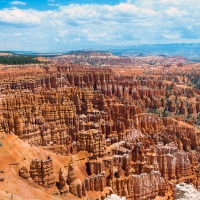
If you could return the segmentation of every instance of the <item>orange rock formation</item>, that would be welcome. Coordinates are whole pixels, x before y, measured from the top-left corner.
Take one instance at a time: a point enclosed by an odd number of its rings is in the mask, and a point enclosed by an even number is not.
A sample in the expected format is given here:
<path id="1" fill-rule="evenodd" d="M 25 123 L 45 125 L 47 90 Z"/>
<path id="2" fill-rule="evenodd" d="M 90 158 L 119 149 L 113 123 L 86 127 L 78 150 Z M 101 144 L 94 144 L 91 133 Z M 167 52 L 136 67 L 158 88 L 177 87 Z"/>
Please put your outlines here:
<path id="1" fill-rule="evenodd" d="M 41 73 L 36 71 L 32 74 L 23 73 L 17 77 L 6 75 L 1 79 L 0 110 L 0 132 L 2 139 L 0 150 L 5 149 L 4 145 L 8 145 L 8 138 L 15 136 L 17 141 L 21 141 L 26 148 L 30 148 L 32 157 L 16 163 L 9 163 L 12 168 L 17 166 L 16 173 L 12 172 L 14 177 L 19 179 L 24 185 L 28 184 L 30 189 L 36 187 L 44 187 L 43 194 L 38 194 L 40 197 L 45 194 L 52 195 L 51 190 L 54 190 L 54 195 L 60 195 L 63 199 L 67 197 L 76 199 L 104 199 L 108 195 L 113 193 L 131 200 L 146 200 L 161 197 L 168 199 L 173 198 L 174 189 L 176 184 L 181 182 L 192 183 L 196 188 L 200 183 L 199 147 L 200 141 L 200 131 L 197 126 L 193 126 L 200 112 L 199 93 L 198 89 L 184 88 L 163 78 L 147 76 L 117 76 L 111 69 L 86 67 L 76 65 L 58 64 L 54 67 L 44 67 Z M 6 172 L 0 171 L 0 181 L 6 185 L 8 171 L 5 170 L 8 165 L 6 161 L 4 164 L 0 164 L 0 168 Z M 34 154 L 31 149 L 36 149 L 46 156 Z M 21 158 L 25 153 L 18 151 L 17 155 Z M 188 121 L 183 118 L 189 115 L 193 116 Z M 189 78 L 179 79 L 188 83 Z M 33 193 L 33 197 L 37 198 L 37 194 Z M 173 115 L 167 118 L 165 114 Z M 52 154 L 47 159 L 47 154 Z M 0 190 L 5 190 L 2 185 Z M 156 113 L 148 113 L 152 110 Z M 186 99 L 190 99 L 189 104 Z M 10 155 L 11 149 L 7 154 Z M 20 193 L 22 197 L 27 198 Z"/>

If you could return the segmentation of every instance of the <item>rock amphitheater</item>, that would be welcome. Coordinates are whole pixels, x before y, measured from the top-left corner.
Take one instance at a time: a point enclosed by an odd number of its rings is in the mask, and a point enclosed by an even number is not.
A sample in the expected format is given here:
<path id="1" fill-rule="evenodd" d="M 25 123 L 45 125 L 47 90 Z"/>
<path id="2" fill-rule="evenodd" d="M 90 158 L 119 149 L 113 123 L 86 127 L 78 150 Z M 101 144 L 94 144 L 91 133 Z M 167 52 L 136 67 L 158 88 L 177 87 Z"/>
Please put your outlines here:
<path id="1" fill-rule="evenodd" d="M 48 66 L 23 69 L 22 67 L 3 70 L 0 75 L 0 199 L 42 199 L 103 200 L 114 194 L 129 200 L 138 200 L 163 199 L 170 200 L 175 199 L 175 188 L 177 184 L 182 183 L 192 184 L 197 189 L 200 185 L 200 130 L 198 124 L 200 113 L 200 91 L 191 86 L 193 80 L 198 78 L 197 72 L 189 71 L 173 73 L 156 71 L 148 74 L 125 74 L 117 75 L 116 70 L 105 68 L 84 67 L 80 65 L 76 65 L 59 63 L 53 66 Z"/>

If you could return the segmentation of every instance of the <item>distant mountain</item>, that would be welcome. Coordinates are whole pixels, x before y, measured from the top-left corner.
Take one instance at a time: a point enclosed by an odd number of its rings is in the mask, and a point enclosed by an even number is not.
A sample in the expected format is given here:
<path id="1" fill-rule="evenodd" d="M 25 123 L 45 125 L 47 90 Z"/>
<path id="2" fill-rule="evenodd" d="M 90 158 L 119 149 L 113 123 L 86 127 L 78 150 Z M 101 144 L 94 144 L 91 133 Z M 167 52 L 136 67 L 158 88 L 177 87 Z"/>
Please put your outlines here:
<path id="1" fill-rule="evenodd" d="M 28 55 L 34 55 L 39 54 L 33 51 L 9 51 L 15 54 Z"/>
<path id="2" fill-rule="evenodd" d="M 15 54 L 31 55 L 36 56 L 55 56 L 59 55 L 75 53 L 82 52 L 102 52 L 106 53 L 110 52 L 115 55 L 118 56 L 141 56 L 156 55 L 165 57 L 170 56 L 182 56 L 188 59 L 190 59 L 200 61 L 200 43 L 196 43 L 192 44 L 192 43 L 188 44 L 184 43 L 177 43 L 173 44 L 150 44 L 136 45 L 125 47 L 123 47 L 119 46 L 114 48 L 112 47 L 104 47 L 96 49 L 86 49 L 74 51 L 58 52 L 40 53 L 32 51 L 9 51 Z"/>
<path id="3" fill-rule="evenodd" d="M 129 47 L 124 48 L 112 49 L 111 51 L 114 55 L 121 56 L 145 56 L 150 55 L 169 56 L 182 56 L 188 59 L 200 60 L 200 45 L 199 43 L 193 44 L 187 44 L 181 43 L 183 44 L 153 44 L 137 45 Z"/>
<path id="4" fill-rule="evenodd" d="M 12 52 L 14 54 L 25 55 L 32 56 L 36 56 L 51 57 L 61 55 L 66 54 L 66 52 L 56 52 L 44 53 L 40 53 L 32 51 L 9 51 Z"/>
<path id="5" fill-rule="evenodd" d="M 71 55 L 80 56 L 78 55 L 87 56 L 113 56 L 111 52 L 107 51 L 97 51 L 85 50 L 82 50 L 78 51 L 70 51 L 70 52 L 63 55 Z"/>

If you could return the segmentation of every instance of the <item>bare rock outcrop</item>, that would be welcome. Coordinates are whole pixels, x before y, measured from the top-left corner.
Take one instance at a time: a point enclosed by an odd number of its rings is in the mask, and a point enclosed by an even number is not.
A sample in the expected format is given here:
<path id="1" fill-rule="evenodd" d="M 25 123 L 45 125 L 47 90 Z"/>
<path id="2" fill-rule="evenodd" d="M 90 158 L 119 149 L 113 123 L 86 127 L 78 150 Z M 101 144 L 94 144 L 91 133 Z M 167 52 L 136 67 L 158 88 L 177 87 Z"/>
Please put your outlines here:
<path id="1" fill-rule="evenodd" d="M 38 159 L 32 160 L 30 167 L 30 177 L 37 183 L 42 186 L 46 188 L 50 188 L 56 185 L 55 174 L 54 176 L 53 167 L 53 163 L 51 157 L 47 157 L 49 158 L 46 160 L 36 160 Z"/>

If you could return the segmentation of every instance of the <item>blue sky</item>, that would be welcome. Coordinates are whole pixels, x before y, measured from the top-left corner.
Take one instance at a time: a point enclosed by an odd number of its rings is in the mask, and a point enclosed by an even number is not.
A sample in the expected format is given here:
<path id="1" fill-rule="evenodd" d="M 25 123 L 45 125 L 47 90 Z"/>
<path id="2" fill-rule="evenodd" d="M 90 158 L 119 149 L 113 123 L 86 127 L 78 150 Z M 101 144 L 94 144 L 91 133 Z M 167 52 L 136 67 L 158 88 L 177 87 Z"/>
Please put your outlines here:
<path id="1" fill-rule="evenodd" d="M 73 0 L 69 1 L 59 0 L 36 0 L 32 1 L 28 0 L 18 1 L 0 0 L 0 50 L 19 50 L 43 52 L 53 52 L 94 48 L 93 49 L 116 48 L 141 44 L 184 43 L 200 43 L 200 5 L 199 0 L 120 0 L 107 1 L 83 0 Z"/>

